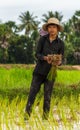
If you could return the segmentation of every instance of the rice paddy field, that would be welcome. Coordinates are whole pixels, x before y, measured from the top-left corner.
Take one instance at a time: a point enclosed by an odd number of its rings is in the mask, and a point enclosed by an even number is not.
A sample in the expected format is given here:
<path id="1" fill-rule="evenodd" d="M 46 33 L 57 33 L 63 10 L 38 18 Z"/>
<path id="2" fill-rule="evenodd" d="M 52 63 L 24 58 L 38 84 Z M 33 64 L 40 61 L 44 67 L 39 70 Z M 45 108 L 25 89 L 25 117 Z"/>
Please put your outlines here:
<path id="1" fill-rule="evenodd" d="M 32 77 L 33 67 L 14 66 L 12 67 L 6 66 L 8 67 L 1 66 L 0 69 L 0 130 L 80 130 L 80 70 L 66 69 L 58 69 L 57 72 L 58 73 L 57 76 L 56 81 L 54 85 L 53 90 L 51 102 L 51 107 L 49 116 L 48 120 L 44 120 L 42 119 L 43 107 L 43 84 L 41 87 L 40 91 L 37 96 L 35 102 L 33 106 L 33 110 L 31 116 L 28 121 L 25 122 L 24 119 L 24 115 L 25 115 L 24 111 L 28 96 Z"/>

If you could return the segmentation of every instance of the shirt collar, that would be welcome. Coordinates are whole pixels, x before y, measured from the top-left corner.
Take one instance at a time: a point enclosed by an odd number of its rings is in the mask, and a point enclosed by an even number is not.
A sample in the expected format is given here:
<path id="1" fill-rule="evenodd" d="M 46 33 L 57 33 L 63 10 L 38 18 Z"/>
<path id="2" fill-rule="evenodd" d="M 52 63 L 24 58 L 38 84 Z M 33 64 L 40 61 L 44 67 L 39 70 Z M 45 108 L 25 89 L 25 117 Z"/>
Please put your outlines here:
<path id="1" fill-rule="evenodd" d="M 49 35 L 48 33 L 45 37 L 47 38 L 48 41 L 49 39 Z M 58 41 L 59 37 L 58 39 L 58 34 L 56 38 L 54 41 Z"/>

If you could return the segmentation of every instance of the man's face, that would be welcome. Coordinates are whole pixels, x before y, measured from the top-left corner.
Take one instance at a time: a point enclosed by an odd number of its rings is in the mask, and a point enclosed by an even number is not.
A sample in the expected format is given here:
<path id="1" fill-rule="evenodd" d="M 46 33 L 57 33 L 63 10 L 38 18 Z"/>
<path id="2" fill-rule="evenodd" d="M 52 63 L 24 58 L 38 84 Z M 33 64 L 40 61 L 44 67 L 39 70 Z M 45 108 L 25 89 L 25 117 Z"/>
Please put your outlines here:
<path id="1" fill-rule="evenodd" d="M 57 35 L 58 33 L 58 26 L 54 24 L 50 25 L 48 25 L 47 29 L 49 34 L 52 35 Z"/>

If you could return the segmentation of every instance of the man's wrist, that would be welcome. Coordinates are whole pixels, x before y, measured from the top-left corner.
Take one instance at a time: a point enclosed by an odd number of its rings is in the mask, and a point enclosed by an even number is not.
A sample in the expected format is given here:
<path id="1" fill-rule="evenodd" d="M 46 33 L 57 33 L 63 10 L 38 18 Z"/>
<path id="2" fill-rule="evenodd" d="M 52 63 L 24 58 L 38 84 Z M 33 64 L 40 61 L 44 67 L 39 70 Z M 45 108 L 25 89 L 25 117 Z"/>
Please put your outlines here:
<path id="1" fill-rule="evenodd" d="M 47 59 L 47 56 L 43 56 L 43 58 L 46 62 Z"/>

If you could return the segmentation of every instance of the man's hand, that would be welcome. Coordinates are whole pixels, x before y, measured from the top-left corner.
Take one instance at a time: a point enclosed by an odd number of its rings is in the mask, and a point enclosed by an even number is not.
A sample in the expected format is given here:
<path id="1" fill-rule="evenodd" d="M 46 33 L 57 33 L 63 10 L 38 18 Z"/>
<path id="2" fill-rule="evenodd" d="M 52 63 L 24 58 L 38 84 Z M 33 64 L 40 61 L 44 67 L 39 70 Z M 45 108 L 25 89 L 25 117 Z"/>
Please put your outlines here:
<path id="1" fill-rule="evenodd" d="M 61 65 L 62 61 L 58 60 L 60 61 L 56 61 L 55 63 L 52 63 L 56 66 L 57 66 Z"/>
<path id="2" fill-rule="evenodd" d="M 46 62 L 47 60 L 47 56 L 44 56 L 43 58 Z"/>
<path id="3" fill-rule="evenodd" d="M 49 63 L 47 64 L 51 64 L 57 66 L 61 65 L 62 61 L 61 55 L 46 55 L 48 56 L 44 56 L 43 59 Z"/>
<path id="4" fill-rule="evenodd" d="M 44 56 L 43 59 L 49 63 L 47 64 L 51 64 L 52 62 L 52 57 L 48 55 L 49 56 Z"/>
<path id="5" fill-rule="evenodd" d="M 47 56 L 48 58 L 47 62 L 50 64 L 52 64 L 53 59 L 53 55 L 49 55 Z"/>

